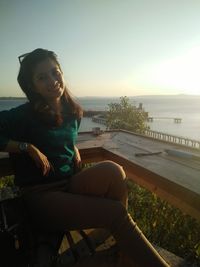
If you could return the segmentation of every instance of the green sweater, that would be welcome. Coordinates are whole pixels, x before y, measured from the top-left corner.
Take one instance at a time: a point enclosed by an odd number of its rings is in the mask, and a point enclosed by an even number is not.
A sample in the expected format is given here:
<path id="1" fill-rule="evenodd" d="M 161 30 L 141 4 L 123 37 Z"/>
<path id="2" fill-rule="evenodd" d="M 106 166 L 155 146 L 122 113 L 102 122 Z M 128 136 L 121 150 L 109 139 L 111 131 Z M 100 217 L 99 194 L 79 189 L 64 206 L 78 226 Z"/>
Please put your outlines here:
<path id="1" fill-rule="evenodd" d="M 15 173 L 15 183 L 20 186 L 32 185 L 57 181 L 71 176 L 74 171 L 73 159 L 74 155 L 74 147 L 80 122 L 74 115 L 69 116 L 68 108 L 66 105 L 64 120 L 61 126 L 50 128 L 46 126 L 36 115 L 32 110 L 30 104 L 26 103 L 10 110 L 0 112 L 0 151 L 4 150 L 7 144 L 10 139 L 17 141 L 30 143 L 37 147 L 42 153 L 46 155 L 53 168 L 50 172 L 48 176 L 43 176 L 41 170 L 36 167 L 35 163 L 26 153 L 16 154 L 11 154 L 11 157 Z"/>

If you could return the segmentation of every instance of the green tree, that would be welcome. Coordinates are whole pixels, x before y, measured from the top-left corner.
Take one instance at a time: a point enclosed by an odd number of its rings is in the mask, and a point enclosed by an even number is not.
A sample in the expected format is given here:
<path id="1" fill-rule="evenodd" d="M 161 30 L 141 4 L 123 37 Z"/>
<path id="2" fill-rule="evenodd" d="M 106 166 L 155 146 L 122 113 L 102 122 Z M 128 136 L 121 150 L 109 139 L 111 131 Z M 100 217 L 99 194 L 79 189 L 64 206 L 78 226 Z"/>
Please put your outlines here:
<path id="1" fill-rule="evenodd" d="M 145 235 L 152 243 L 157 245 L 168 250 L 173 253 L 195 264 L 190 266 L 200 266 L 200 222 L 190 216 L 185 214 L 180 210 L 176 208 L 149 191 L 133 182 L 128 180 L 127 183 L 128 188 L 128 192 L 129 212 L 142 230 Z"/>
<path id="2" fill-rule="evenodd" d="M 107 128 L 112 129 L 122 129 L 142 134 L 149 128 L 146 123 L 147 115 L 148 117 L 147 112 L 146 112 L 142 109 L 138 108 L 130 103 L 128 97 L 124 96 L 125 97 L 120 97 L 120 102 L 118 103 L 112 103 L 108 104 L 109 109 L 107 113 L 106 120 L 106 124 Z"/>

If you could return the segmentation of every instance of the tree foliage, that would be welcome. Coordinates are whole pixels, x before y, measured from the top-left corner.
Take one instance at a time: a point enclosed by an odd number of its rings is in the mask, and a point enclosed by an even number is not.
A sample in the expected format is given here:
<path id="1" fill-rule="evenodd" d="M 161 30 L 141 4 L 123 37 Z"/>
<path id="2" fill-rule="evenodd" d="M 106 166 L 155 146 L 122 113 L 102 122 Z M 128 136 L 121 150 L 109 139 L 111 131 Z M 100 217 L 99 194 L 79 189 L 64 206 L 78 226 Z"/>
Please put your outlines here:
<path id="1" fill-rule="evenodd" d="M 107 128 L 112 129 L 122 129 L 142 134 L 144 133 L 146 129 L 150 129 L 149 128 L 146 123 L 147 115 L 147 113 L 142 109 L 140 109 L 130 103 L 128 97 L 124 96 L 125 97 L 120 97 L 120 102 L 118 103 L 112 103 L 108 104 L 109 109 L 107 113 L 106 120 L 106 124 Z"/>
<path id="2" fill-rule="evenodd" d="M 161 199 L 155 194 L 136 184 L 131 181 L 127 182 L 128 187 L 129 211 L 132 216 L 144 233 L 149 240 L 153 243 L 195 264 L 194 266 L 200 266 L 200 223 L 196 220 L 190 216 L 182 213 L 179 209 L 172 206 L 167 202 Z"/>

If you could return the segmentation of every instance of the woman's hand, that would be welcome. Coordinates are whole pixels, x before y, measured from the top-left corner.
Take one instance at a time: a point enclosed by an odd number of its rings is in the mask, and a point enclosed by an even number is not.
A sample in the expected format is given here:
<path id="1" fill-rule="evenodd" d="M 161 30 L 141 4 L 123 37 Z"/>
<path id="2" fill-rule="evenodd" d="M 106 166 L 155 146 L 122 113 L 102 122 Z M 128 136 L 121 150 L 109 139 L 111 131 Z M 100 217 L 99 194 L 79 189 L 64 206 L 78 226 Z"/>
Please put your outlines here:
<path id="1" fill-rule="evenodd" d="M 75 145 L 74 147 L 74 152 L 75 150 L 74 159 L 75 171 L 76 173 L 80 171 L 82 168 L 82 166 L 81 157 L 78 149 Z"/>
<path id="2" fill-rule="evenodd" d="M 30 144 L 28 145 L 28 149 L 27 151 L 29 155 L 33 160 L 38 168 L 40 168 L 42 171 L 43 176 L 48 176 L 49 173 L 52 166 L 51 165 L 46 156 L 37 148 L 34 145 Z"/>

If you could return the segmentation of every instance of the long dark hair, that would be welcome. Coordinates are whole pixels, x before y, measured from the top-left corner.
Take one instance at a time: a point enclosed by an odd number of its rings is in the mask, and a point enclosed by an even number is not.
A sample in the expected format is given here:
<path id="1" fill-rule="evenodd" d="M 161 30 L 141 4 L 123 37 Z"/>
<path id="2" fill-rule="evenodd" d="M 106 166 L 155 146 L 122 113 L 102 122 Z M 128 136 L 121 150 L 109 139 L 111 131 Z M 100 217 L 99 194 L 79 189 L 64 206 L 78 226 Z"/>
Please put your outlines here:
<path id="1" fill-rule="evenodd" d="M 32 79 L 35 68 L 38 64 L 44 60 L 49 59 L 53 60 L 58 66 L 62 73 L 62 70 L 57 58 L 57 55 L 52 51 L 44 49 L 39 48 L 25 55 L 20 62 L 20 67 L 17 79 L 20 86 L 22 90 L 25 94 L 30 102 L 31 106 L 40 119 L 42 119 L 45 124 L 53 126 L 58 126 L 62 124 L 63 120 L 61 114 L 55 113 L 47 103 L 44 98 L 33 89 L 33 84 Z M 81 118 L 83 113 L 82 109 L 78 103 L 73 99 L 65 85 L 65 89 L 61 99 L 63 103 L 67 103 L 71 114 L 76 116 L 79 120 Z"/>

